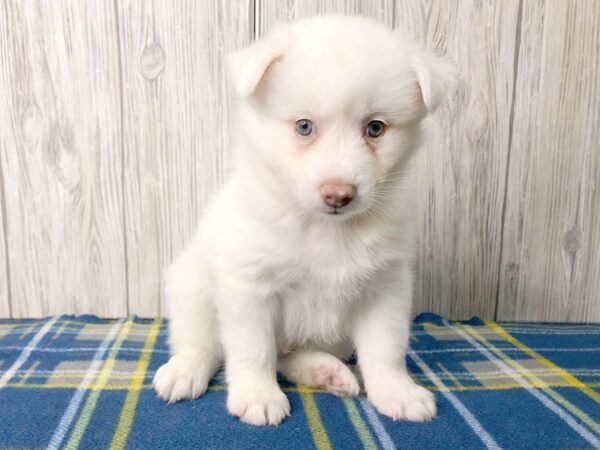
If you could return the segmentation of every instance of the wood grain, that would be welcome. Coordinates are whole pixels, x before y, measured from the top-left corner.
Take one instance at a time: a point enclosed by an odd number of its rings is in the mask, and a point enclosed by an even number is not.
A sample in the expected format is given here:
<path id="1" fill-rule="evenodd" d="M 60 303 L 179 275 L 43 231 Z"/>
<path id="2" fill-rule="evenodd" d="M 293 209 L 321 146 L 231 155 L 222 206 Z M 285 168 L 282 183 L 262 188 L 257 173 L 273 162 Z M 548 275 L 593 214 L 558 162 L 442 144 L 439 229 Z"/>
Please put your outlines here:
<path id="1" fill-rule="evenodd" d="M 6 257 L 7 251 L 5 239 L 6 238 L 5 221 L 5 204 L 4 199 L 2 162 L 0 157 L 0 318 L 4 318 L 11 317 L 10 291 L 9 284 L 9 271 L 8 262 Z M 0 134 L 0 151 L 5 153 L 6 149 L 4 141 Z M 2 34 L 3 26 L 2 18 L 0 16 L 0 39 L 4 40 L 5 36 Z"/>
<path id="2" fill-rule="evenodd" d="M 502 231 L 502 219 L 509 140 L 509 122 L 513 91 L 515 41 L 518 21 L 519 1 L 490 2 L 464 1 L 427 1 L 399 0 L 396 5 L 396 27 L 403 29 L 438 53 L 447 55 L 456 62 L 461 74 L 461 81 L 449 104 L 431 116 L 425 147 L 418 165 L 418 210 L 416 215 L 419 221 L 418 263 L 416 289 L 416 311 L 431 311 L 453 318 L 467 318 L 471 316 L 494 317 L 497 298 L 497 287 Z"/>
<path id="3" fill-rule="evenodd" d="M 37 317 L 61 313 L 93 313 L 107 317 L 123 316 L 126 312 L 126 296 L 123 225 L 122 159 L 120 135 L 120 109 L 117 36 L 114 9 L 110 1 L 81 2 L 75 1 L 45 2 L 6 0 L 0 6 L 3 39 L 0 43 L 0 123 L 2 127 L 2 163 L 6 216 L 8 257 L 10 264 L 11 297 L 14 317 Z"/>
<path id="4" fill-rule="evenodd" d="M 4 177 L 3 158 L 0 157 L 0 318 L 8 318 L 12 316 L 10 300 L 9 273 L 9 268 L 7 258 L 6 233 L 6 211 L 4 187 Z M 0 14 L 0 69 L 8 66 L 6 59 L 8 52 L 6 46 L 8 42 L 8 27 L 6 14 Z M 0 151 L 2 155 L 8 152 L 8 140 L 4 137 L 5 133 L 0 132 Z M 4 79 L 0 74 L 0 80 Z"/>
<path id="5" fill-rule="evenodd" d="M 256 0 L 256 28 L 258 37 L 262 36 L 280 22 L 288 22 L 292 20 L 319 14 L 335 13 L 352 14 L 358 14 L 373 17 L 392 26 L 394 18 L 394 0 L 347 0 L 343 1 L 329 0 Z"/>
<path id="6" fill-rule="evenodd" d="M 230 167 L 229 138 L 236 102 L 227 80 L 223 56 L 271 30 L 275 23 L 322 13 L 365 14 L 408 32 L 430 48 L 455 60 L 463 77 L 450 102 L 429 120 L 427 139 L 418 161 L 419 238 L 416 311 L 433 311 L 454 319 L 473 315 L 504 320 L 600 322 L 600 6 L 596 0 L 506 0 L 488 3 L 474 0 L 256 0 L 205 2 L 190 0 L 66 0 L 62 1 L 4 0 L 0 7 L 0 317 L 36 317 L 61 313 L 94 313 L 108 318 L 134 313 L 144 316 L 163 315 L 161 273 L 189 239 L 209 198 L 226 181 Z"/>
<path id="7" fill-rule="evenodd" d="M 235 99 L 227 81 L 224 60 L 225 53 L 249 44 L 253 31 L 252 2 L 142 1 L 117 1 L 122 60 L 121 64 L 123 81 L 125 201 L 129 298 L 129 311 L 143 316 L 155 316 L 163 313 L 161 289 L 162 272 L 191 237 L 203 208 L 213 193 L 224 183 L 229 169 L 229 136 Z"/>
<path id="8" fill-rule="evenodd" d="M 600 321 L 600 66 L 600 4 L 593 0 L 524 2 L 514 114 L 514 128 L 511 149 L 498 314 L 498 320 L 517 320 L 591 322 Z"/>

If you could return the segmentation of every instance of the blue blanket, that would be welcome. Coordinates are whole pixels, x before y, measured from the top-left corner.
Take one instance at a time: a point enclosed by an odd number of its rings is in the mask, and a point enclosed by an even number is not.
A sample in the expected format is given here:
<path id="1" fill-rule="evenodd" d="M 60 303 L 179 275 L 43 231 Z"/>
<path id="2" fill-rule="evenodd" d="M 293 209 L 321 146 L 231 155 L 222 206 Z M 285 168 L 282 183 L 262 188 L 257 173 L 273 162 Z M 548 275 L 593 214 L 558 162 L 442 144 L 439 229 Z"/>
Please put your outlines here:
<path id="1" fill-rule="evenodd" d="M 415 321 L 407 362 L 416 379 L 438 396 L 439 417 L 428 423 L 395 422 L 378 414 L 364 397 L 341 399 L 317 390 L 280 381 L 291 402 L 292 414 L 280 427 L 257 428 L 243 424 L 225 412 L 226 391 L 221 373 L 214 379 L 207 393 L 198 400 L 169 405 L 157 399 L 150 383 L 155 372 L 169 357 L 166 341 L 167 328 L 163 319 L 145 320 L 134 317 L 110 322 L 90 316 L 63 316 L 40 320 L 0 320 L 0 448 L 117 448 L 150 449 L 200 448 L 231 449 L 375 448 L 454 449 L 462 448 L 553 449 L 600 447 L 600 325 L 569 325 L 484 322 L 478 319 L 452 324 L 432 314 L 423 314 Z"/>

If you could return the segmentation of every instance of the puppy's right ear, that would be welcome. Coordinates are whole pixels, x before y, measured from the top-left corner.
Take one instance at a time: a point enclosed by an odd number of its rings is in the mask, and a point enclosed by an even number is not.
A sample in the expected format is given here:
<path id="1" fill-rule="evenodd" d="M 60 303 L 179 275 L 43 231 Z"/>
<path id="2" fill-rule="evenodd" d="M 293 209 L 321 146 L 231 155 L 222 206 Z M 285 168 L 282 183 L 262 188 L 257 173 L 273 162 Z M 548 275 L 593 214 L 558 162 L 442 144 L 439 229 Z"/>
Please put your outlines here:
<path id="1" fill-rule="evenodd" d="M 241 50 L 235 52 L 229 56 L 229 70 L 236 90 L 239 96 L 243 98 L 250 96 L 256 89 L 269 67 L 283 54 L 287 44 L 287 36 L 283 31 L 279 30 Z"/>

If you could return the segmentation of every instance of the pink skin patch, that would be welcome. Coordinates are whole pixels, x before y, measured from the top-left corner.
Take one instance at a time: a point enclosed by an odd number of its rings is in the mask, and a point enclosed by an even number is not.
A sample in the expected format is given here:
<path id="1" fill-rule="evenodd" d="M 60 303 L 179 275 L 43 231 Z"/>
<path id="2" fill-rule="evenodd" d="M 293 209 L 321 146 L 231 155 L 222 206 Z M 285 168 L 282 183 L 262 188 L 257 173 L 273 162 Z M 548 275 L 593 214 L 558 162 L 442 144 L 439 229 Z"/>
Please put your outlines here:
<path id="1" fill-rule="evenodd" d="M 326 366 L 321 366 L 316 369 L 314 376 L 314 380 L 316 385 L 322 387 L 333 386 L 338 387 L 344 384 L 342 380 L 338 377 L 333 368 Z"/>

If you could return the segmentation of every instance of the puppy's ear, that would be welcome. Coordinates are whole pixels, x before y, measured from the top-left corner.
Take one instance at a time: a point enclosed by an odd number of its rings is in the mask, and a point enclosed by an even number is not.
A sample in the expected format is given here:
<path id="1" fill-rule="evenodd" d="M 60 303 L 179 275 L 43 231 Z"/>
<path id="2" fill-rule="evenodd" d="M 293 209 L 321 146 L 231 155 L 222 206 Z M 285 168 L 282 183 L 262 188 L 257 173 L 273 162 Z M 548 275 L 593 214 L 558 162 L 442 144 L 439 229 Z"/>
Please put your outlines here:
<path id="1" fill-rule="evenodd" d="M 432 113 L 446 98 L 456 87 L 458 80 L 458 71 L 456 65 L 450 61 L 437 56 L 426 51 L 417 51 L 412 57 L 412 64 L 415 71 L 421 94 L 423 101 L 428 113 Z"/>
<path id="2" fill-rule="evenodd" d="M 287 36 L 282 30 L 278 30 L 267 37 L 253 43 L 249 46 L 243 49 L 229 55 L 229 69 L 236 91 L 241 98 L 247 97 L 253 93 L 269 67 L 277 59 L 282 56 L 287 44 Z"/>

